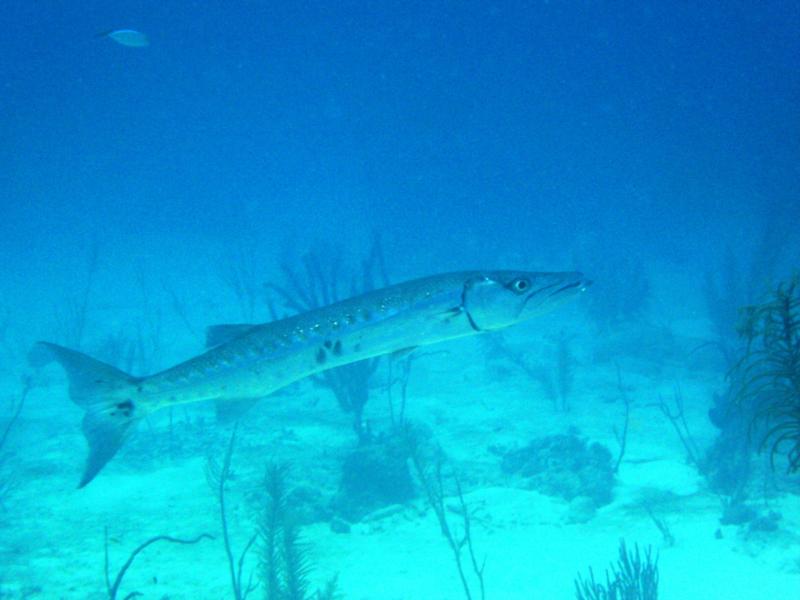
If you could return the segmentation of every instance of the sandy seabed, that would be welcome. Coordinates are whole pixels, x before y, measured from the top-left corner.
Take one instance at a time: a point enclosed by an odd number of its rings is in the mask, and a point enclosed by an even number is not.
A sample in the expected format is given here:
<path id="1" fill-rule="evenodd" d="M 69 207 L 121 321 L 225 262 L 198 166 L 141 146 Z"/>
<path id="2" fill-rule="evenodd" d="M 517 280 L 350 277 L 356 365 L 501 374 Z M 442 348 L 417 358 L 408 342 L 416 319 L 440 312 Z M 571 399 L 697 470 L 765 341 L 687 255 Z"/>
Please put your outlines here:
<path id="1" fill-rule="evenodd" d="M 498 449 L 520 448 L 533 438 L 571 431 L 618 451 L 615 435 L 623 419 L 615 363 L 595 361 L 579 340 L 574 342 L 577 365 L 569 412 L 555 410 L 538 385 L 501 357 L 487 357 L 487 348 L 478 340 L 449 343 L 416 360 L 409 385 L 407 417 L 428 424 L 460 475 L 471 514 L 474 547 L 484 567 L 486 599 L 575 599 L 574 580 L 591 566 L 600 575 L 616 557 L 620 539 L 658 552 L 661 599 L 737 598 L 743 600 L 793 598 L 800 588 L 800 504 L 796 480 L 771 475 L 768 500 L 754 493 L 754 507 L 781 513 L 777 531 L 761 532 L 719 524 L 723 501 L 708 488 L 657 405 L 659 396 L 669 396 L 679 378 L 686 403 L 686 419 L 700 448 L 709 446 L 716 433 L 705 414 L 722 379 L 704 365 L 657 364 L 645 356 L 622 363 L 625 391 L 632 400 L 627 449 L 616 480 L 613 501 L 587 520 L 574 518 L 569 502 L 528 489 L 499 469 Z M 79 431 L 80 411 L 68 401 L 64 377 L 56 366 L 39 375 L 9 447 L 4 469 L 13 469 L 15 483 L 0 513 L 0 598 L 104 599 L 104 529 L 108 529 L 111 578 L 135 546 L 160 533 L 188 539 L 206 532 L 216 537 L 188 547 L 159 542 L 141 553 L 126 574 L 118 598 L 137 591 L 146 599 L 220 599 L 233 597 L 220 530 L 218 507 L 204 475 L 207 454 L 221 454 L 230 428 L 216 427 L 210 407 L 196 406 L 175 409 L 169 451 L 160 448 L 170 421 L 164 412 L 141 425 L 129 445 L 89 487 L 75 490 L 86 446 Z M 303 527 L 311 568 L 312 588 L 337 575 L 342 598 L 350 600 L 465 599 L 450 549 L 442 537 L 434 514 L 421 498 L 368 516 L 345 533 L 335 533 L 327 521 Z M 228 487 L 228 515 L 234 551 L 239 552 L 258 525 L 264 467 L 270 460 L 291 460 L 294 481 L 317 488 L 325 498 L 336 494 L 341 462 L 354 443 L 349 422 L 329 393 L 305 382 L 260 404 L 243 419 L 233 460 L 234 477 Z M 387 425 L 386 391 L 375 389 L 366 416 L 377 430 Z M 540 353 L 526 350 L 530 335 L 523 330 L 509 337 L 509 345 L 526 353 L 526 360 L 546 360 L 545 342 Z M 245 560 L 244 573 L 259 582 L 259 547 Z M 669 544 L 644 507 L 645 502 L 671 532 L 674 542 Z M 4 397 L 17 394 L 17 378 L 6 371 L 2 390 Z M 265 597 L 261 587 L 250 598 Z M 451 511 L 457 531 L 460 516 Z M 480 598 L 473 578 L 473 598 Z"/>

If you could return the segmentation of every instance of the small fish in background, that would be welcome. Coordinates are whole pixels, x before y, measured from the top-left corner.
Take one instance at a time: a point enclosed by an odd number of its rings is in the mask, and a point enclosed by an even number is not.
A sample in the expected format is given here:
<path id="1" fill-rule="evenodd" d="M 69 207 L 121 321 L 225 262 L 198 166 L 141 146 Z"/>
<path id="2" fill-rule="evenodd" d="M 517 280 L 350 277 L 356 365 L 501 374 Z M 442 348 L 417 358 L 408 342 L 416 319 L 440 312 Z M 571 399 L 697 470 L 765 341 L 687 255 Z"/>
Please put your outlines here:
<path id="1" fill-rule="evenodd" d="M 99 33 L 97 38 L 108 38 L 123 46 L 135 48 L 140 48 L 149 46 L 149 40 L 146 34 L 136 30 L 130 29 L 117 29 Z"/>

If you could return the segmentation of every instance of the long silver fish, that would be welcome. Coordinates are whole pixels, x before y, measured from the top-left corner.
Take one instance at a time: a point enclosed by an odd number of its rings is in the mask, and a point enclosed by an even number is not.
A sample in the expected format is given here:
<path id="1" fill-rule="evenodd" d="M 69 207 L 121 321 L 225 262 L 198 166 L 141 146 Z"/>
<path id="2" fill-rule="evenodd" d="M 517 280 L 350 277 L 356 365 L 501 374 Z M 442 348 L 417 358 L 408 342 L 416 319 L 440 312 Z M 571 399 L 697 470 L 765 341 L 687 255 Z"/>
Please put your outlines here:
<path id="1" fill-rule="evenodd" d="M 299 315 L 259 325 L 217 326 L 209 329 L 209 337 L 228 340 L 187 361 L 150 376 L 135 377 L 74 350 L 46 342 L 37 342 L 30 356 L 35 367 L 56 359 L 68 374 L 70 398 L 85 410 L 82 426 L 90 452 L 79 488 L 89 483 L 122 446 L 139 420 L 158 409 L 178 404 L 208 400 L 259 398 L 315 373 L 368 358 L 401 351 L 446 340 L 501 329 L 547 311 L 584 290 L 590 283 L 578 272 L 554 273 L 499 271 L 442 274 L 390 286 Z"/>
<path id="2" fill-rule="evenodd" d="M 149 46 L 149 40 L 146 34 L 136 30 L 130 29 L 117 29 L 100 33 L 95 37 L 102 38 L 106 37 L 123 46 L 134 48 L 141 48 Z"/>

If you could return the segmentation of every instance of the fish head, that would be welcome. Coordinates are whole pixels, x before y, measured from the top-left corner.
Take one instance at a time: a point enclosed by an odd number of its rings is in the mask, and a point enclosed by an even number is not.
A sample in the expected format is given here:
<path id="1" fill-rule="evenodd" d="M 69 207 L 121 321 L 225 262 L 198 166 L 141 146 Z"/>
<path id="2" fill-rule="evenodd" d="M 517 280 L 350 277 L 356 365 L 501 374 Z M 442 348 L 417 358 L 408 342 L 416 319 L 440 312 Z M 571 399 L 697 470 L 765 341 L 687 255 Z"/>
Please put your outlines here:
<path id="1" fill-rule="evenodd" d="M 579 272 L 526 272 L 499 271 L 479 274 L 466 281 L 463 293 L 463 307 L 474 329 L 481 331 L 490 331 L 504 328 L 549 311 L 586 290 L 591 283 Z"/>

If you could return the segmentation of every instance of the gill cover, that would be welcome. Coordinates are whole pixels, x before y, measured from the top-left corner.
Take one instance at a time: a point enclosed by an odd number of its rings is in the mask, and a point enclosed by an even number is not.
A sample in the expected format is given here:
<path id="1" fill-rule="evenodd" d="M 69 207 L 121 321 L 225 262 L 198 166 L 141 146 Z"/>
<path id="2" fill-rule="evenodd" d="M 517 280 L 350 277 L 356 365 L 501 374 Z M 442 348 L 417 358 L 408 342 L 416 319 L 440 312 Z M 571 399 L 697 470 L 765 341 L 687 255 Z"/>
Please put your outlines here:
<path id="1" fill-rule="evenodd" d="M 465 283 L 463 298 L 463 307 L 474 329 L 481 331 L 500 329 L 517 322 L 525 303 L 524 295 L 518 293 L 493 277 L 487 275 L 473 278 Z"/>
<path id="2" fill-rule="evenodd" d="M 473 328 L 479 331 L 488 331 L 500 329 L 546 312 L 584 290 L 588 283 L 579 272 L 541 272 L 537 273 L 517 272 L 497 272 L 478 276 L 465 282 L 462 306 L 468 317 Z"/>

